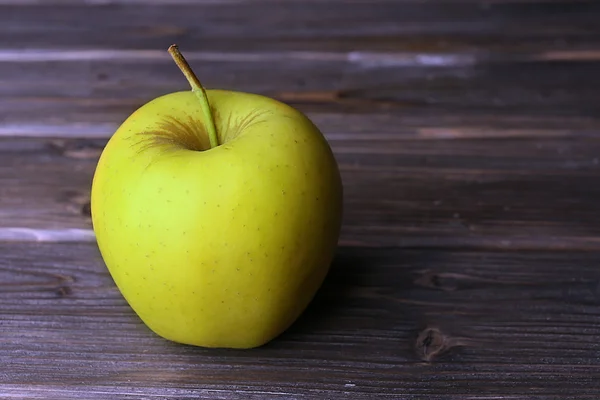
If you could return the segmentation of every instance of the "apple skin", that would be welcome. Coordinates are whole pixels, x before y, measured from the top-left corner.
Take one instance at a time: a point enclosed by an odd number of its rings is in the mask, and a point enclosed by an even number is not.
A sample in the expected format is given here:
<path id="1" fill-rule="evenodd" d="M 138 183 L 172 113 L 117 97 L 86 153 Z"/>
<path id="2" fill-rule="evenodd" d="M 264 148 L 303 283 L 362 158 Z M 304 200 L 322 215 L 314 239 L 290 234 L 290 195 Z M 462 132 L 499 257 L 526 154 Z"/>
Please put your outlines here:
<path id="1" fill-rule="evenodd" d="M 308 118 L 290 106 L 260 95 L 208 89 L 207 94 L 212 108 L 220 145 L 211 150 L 197 97 L 192 91 L 167 94 L 142 106 L 123 123 L 109 141 L 100 158 L 93 180 L 91 198 L 92 221 L 100 252 L 115 283 L 130 306 L 153 332 L 171 341 L 205 347 L 250 348 L 265 344 L 286 330 L 306 308 L 323 282 L 332 261 L 339 237 L 342 215 L 342 183 L 335 158 L 324 136 Z"/>

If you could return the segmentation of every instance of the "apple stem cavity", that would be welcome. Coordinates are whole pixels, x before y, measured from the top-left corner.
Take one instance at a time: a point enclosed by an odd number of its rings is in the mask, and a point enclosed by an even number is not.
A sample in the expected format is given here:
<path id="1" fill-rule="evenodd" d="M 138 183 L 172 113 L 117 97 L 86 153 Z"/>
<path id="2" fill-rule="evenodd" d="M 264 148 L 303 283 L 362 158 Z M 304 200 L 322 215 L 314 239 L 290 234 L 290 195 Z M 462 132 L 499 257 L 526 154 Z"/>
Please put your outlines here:
<path id="1" fill-rule="evenodd" d="M 201 83 L 184 57 L 179 50 L 178 46 L 174 44 L 169 47 L 168 51 L 171 56 L 190 84 L 192 88 L 192 92 L 196 94 L 201 104 L 202 111 L 204 115 L 205 124 L 207 128 L 209 139 L 211 149 L 212 148 L 219 146 L 216 128 L 207 95 L 205 90 Z"/>

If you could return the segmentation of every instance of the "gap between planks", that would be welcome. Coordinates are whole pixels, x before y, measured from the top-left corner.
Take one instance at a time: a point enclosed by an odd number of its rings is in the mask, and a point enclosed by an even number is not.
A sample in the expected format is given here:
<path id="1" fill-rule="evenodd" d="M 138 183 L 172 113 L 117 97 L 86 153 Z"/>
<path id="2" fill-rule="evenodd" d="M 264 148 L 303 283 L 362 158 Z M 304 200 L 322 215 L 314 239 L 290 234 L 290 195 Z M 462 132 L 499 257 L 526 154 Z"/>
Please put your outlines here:
<path id="1" fill-rule="evenodd" d="M 92 229 L 79 229 L 75 228 L 65 229 L 39 229 L 19 227 L 0 227 L 0 242 L 95 242 L 96 240 L 95 235 Z"/>
<path id="2" fill-rule="evenodd" d="M 469 66 L 492 61 L 530 62 L 535 61 L 557 62 L 562 61 L 600 61 L 600 50 L 593 49 L 553 50 L 523 54 L 499 54 L 495 56 L 486 52 L 477 51 L 469 52 L 405 52 L 359 51 L 342 52 L 310 51 L 234 52 L 189 51 L 184 50 L 187 59 L 191 61 L 236 62 L 303 61 L 331 62 L 336 61 L 364 67 L 406 67 L 413 66 L 436 67 L 456 67 Z M 110 50 L 96 49 L 66 50 L 56 49 L 0 49 L 0 62 L 20 62 L 85 61 L 159 61 L 172 62 L 165 50 L 154 50 L 132 49 L 123 50 L 115 49 Z"/>
<path id="3" fill-rule="evenodd" d="M 592 237 L 564 238 L 527 238 L 521 237 L 515 240 L 502 236 L 491 236 L 487 235 L 474 242 L 452 237 L 423 239 L 406 239 L 402 240 L 394 246 L 374 244 L 370 242 L 341 237 L 337 246 L 342 247 L 416 249 L 437 249 L 475 251 L 489 250 L 494 251 L 542 251 L 561 252 L 570 251 L 595 252 L 600 250 L 600 238 Z M 96 238 L 93 229 L 80 229 L 76 228 L 58 229 L 28 228 L 22 227 L 0 227 L 0 244 L 5 243 L 96 243 Z"/>

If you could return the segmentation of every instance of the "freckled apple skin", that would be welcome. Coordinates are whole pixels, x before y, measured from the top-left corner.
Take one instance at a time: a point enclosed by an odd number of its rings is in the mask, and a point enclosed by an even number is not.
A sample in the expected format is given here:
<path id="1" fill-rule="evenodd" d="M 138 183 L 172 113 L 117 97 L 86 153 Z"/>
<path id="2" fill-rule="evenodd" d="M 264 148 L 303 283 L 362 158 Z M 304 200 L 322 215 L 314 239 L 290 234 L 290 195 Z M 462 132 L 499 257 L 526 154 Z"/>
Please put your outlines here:
<path id="1" fill-rule="evenodd" d="M 121 293 L 135 312 L 153 332 L 172 341 L 205 347 L 250 348 L 262 345 L 279 335 L 299 317 L 323 282 L 332 261 L 339 236 L 342 214 L 342 184 L 337 164 L 325 138 L 311 121 L 295 109 L 270 98 L 239 92 L 207 90 L 221 145 L 210 150 L 198 99 L 193 92 L 177 92 L 160 97 L 139 108 L 120 126 L 103 151 L 93 179 L 91 204 L 93 225 L 100 251 L 110 273 Z"/>

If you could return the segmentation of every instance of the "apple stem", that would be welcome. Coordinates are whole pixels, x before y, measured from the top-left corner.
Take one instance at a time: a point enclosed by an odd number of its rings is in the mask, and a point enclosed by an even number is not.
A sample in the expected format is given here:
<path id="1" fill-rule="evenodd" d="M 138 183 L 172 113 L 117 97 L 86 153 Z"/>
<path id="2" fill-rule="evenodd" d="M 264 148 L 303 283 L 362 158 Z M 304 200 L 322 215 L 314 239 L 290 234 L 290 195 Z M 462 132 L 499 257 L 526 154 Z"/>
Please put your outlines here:
<path id="1" fill-rule="evenodd" d="M 213 116 L 206 92 L 203 86 L 184 57 L 179 50 L 178 46 L 174 44 L 167 49 L 169 53 L 192 87 L 192 92 L 194 92 L 200 101 L 204 117 L 208 132 L 209 140 L 211 148 L 217 147 L 219 143 Z"/>

